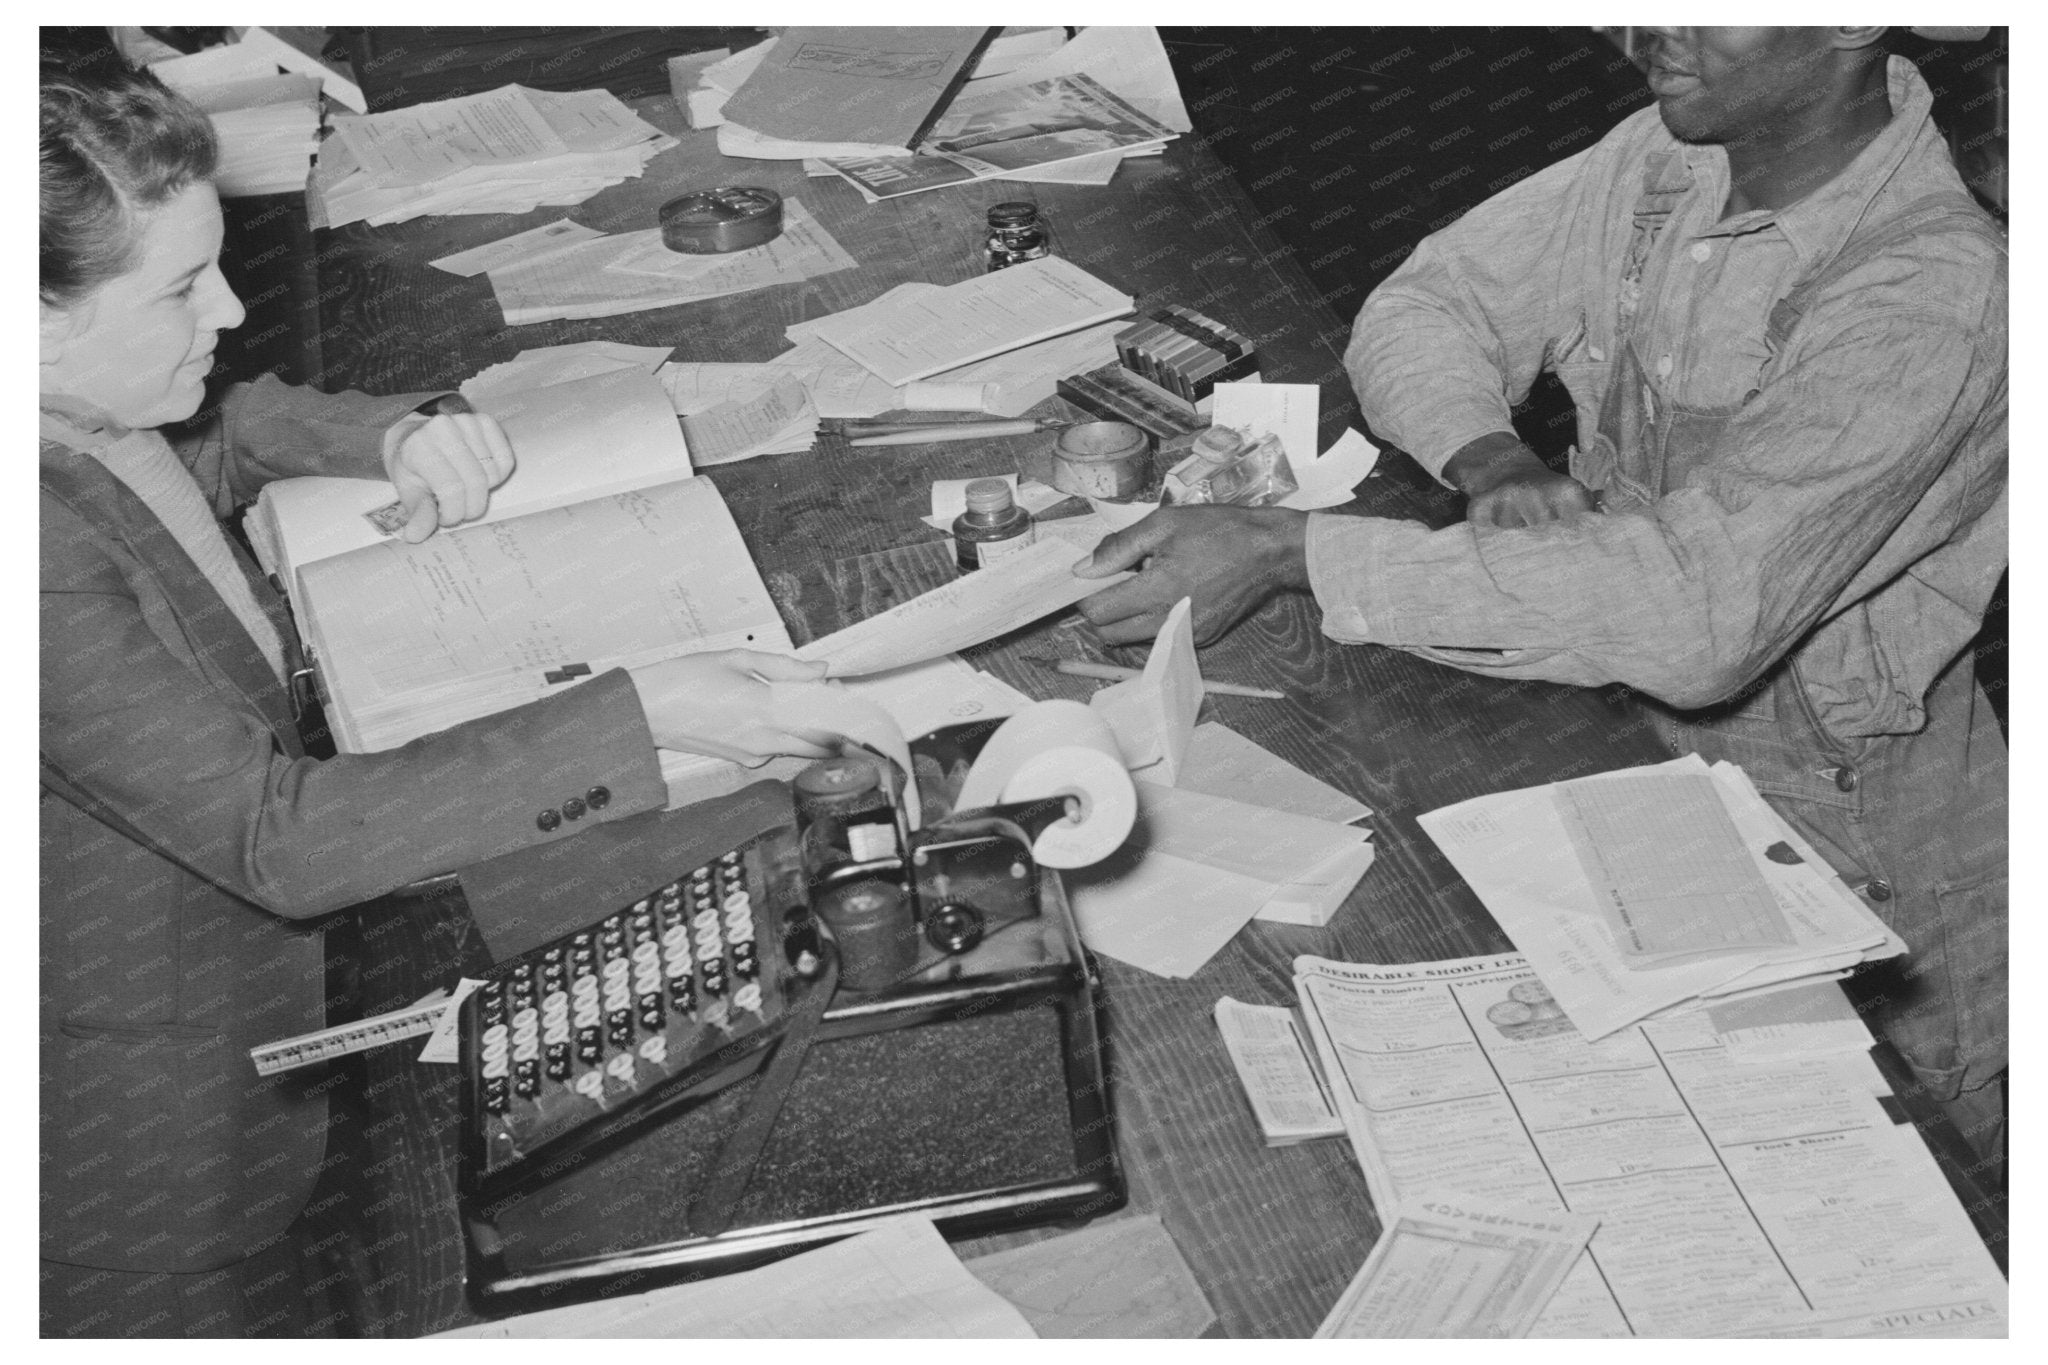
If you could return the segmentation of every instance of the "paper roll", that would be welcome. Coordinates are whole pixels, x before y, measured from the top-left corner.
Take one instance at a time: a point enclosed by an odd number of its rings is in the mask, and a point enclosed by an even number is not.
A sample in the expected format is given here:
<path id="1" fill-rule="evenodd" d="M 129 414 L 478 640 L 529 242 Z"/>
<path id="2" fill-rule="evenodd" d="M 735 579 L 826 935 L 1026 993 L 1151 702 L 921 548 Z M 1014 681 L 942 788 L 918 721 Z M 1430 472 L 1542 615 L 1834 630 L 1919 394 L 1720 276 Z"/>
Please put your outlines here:
<path id="1" fill-rule="evenodd" d="M 992 735 L 965 779 L 956 809 L 965 810 L 1055 796 L 1078 798 L 1080 811 L 1048 827 L 1034 843 L 1033 854 L 1041 864 L 1059 869 L 1089 866 L 1116 850 L 1130 833 L 1137 811 L 1136 794 L 1115 737 L 1099 715 L 1080 702 L 1060 700 L 1038 703 L 1011 717 Z"/>
<path id="2" fill-rule="evenodd" d="M 907 741 L 894 718 L 880 704 L 826 683 L 779 683 L 769 683 L 771 720 L 783 729 L 836 734 L 883 755 L 899 767 L 903 803 L 909 828 L 915 832 L 921 825 L 921 802 Z"/>

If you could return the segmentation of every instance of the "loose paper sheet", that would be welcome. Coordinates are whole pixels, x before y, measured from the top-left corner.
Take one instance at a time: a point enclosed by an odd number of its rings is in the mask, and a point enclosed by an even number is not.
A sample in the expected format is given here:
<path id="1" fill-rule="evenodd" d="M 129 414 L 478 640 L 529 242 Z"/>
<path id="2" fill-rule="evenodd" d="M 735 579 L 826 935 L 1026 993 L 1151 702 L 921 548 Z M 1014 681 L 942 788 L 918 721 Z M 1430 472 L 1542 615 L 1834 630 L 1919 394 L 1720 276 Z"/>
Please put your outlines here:
<path id="1" fill-rule="evenodd" d="M 968 1260 L 965 1269 L 1019 1309 L 1041 1338 L 1188 1339 L 1198 1337 L 1216 1320 L 1206 1298 L 1157 1214 L 1099 1221 L 1081 1230 Z"/>
<path id="2" fill-rule="evenodd" d="M 400 108 L 365 117 L 337 122 L 336 129 L 371 182 L 380 187 L 418 186 L 475 167 L 534 161 L 566 153 L 569 149 L 522 88 L 509 86 L 475 95 Z"/>
<path id="3" fill-rule="evenodd" d="M 1351 500 L 1357 487 L 1373 470 L 1379 451 L 1354 429 L 1347 429 L 1332 446 L 1312 462 L 1289 460 L 1298 484 L 1297 491 L 1280 501 L 1277 505 L 1297 510 L 1309 511 L 1339 506 Z"/>
<path id="4" fill-rule="evenodd" d="M 602 236 L 598 230 L 565 218 L 556 222 L 531 229 L 431 261 L 430 266 L 464 277 L 472 277 L 492 269 L 538 258 L 564 246 Z"/>
<path id="5" fill-rule="evenodd" d="M 1066 874 L 1068 891 L 1083 938 L 1091 948 L 1159 975 L 1182 978 L 1192 975 L 1269 902 L 1284 892 L 1321 900 L 1332 888 L 1292 890 L 1300 879 L 1345 854 L 1355 855 L 1365 836 L 1358 830 L 1142 780 L 1135 783 L 1141 818 L 1123 848 L 1099 865 Z M 1336 890 L 1339 901 L 1351 882 Z"/>
<path id="6" fill-rule="evenodd" d="M 1400 1205 L 1383 1213 L 1383 1230 L 1366 1262 L 1314 1335 L 1318 1338 L 1519 1338 L 1527 1335 L 1599 1224 L 1590 1216 L 1490 1206 L 1486 1203 L 1439 1196 Z"/>
<path id="7" fill-rule="evenodd" d="M 565 318 L 592 318 L 653 309 L 789 283 L 854 267 L 857 263 L 797 200 L 786 200 L 784 233 L 766 245 L 741 252 L 696 258 L 708 263 L 674 278 L 611 271 L 608 266 L 625 254 L 644 250 L 650 237 L 658 243 L 659 229 L 594 239 L 548 255 L 487 272 L 508 326 Z"/>
<path id="8" fill-rule="evenodd" d="M 1651 966 L 1698 954 L 1791 944 L 1792 933 L 1721 802 L 1711 775 L 1698 773 L 1616 775 L 1599 783 L 1563 784 L 1558 791 L 1561 814 L 1622 955 L 1632 967 Z"/>
<path id="9" fill-rule="evenodd" d="M 1320 393 L 1318 385 L 1236 382 L 1217 384 L 1213 391 L 1212 421 L 1215 425 L 1233 428 L 1255 441 L 1269 434 L 1279 437 L 1292 465 L 1296 459 L 1311 463 L 1317 447 Z"/>
<path id="10" fill-rule="evenodd" d="M 1202 702 L 1203 684 L 1192 638 L 1191 599 L 1183 598 L 1171 609 L 1154 642 L 1142 674 L 1097 691 L 1088 704 L 1103 716 L 1115 733 L 1131 769 L 1169 787 L 1176 784 Z"/>
<path id="11" fill-rule="evenodd" d="M 486 367 L 459 386 L 462 396 L 480 410 L 491 413 L 515 410 L 524 396 L 549 386 L 625 370 L 656 374 L 672 348 L 660 346 L 638 346 L 606 340 L 593 340 L 520 350 L 512 359 Z"/>
<path id="12" fill-rule="evenodd" d="M 1124 578 L 1080 579 L 1072 573 L 1077 543 L 1064 539 L 1048 539 L 1034 544 L 973 573 L 801 648 L 797 658 L 828 661 L 831 676 L 840 677 L 883 671 L 961 650 L 1034 622 Z"/>
<path id="13" fill-rule="evenodd" d="M 538 1312 L 452 1330 L 438 1336 L 484 1339 L 569 1338 L 1029 1338 L 1036 1335 L 1018 1311 L 966 1271 L 928 1219 L 905 1217 L 824 1247 L 755 1269 L 633 1296 Z"/>
<path id="14" fill-rule="evenodd" d="M 1132 311 L 1133 300 L 1062 257 L 1050 256 L 931 292 L 893 293 L 858 310 L 850 310 L 807 324 L 809 330 L 835 346 L 893 385 L 902 385 L 1030 344 L 1097 324 Z"/>
<path id="15" fill-rule="evenodd" d="M 1176 787 L 1301 816 L 1347 825 L 1372 813 L 1368 807 L 1219 722 L 1209 721 L 1195 726 Z"/>

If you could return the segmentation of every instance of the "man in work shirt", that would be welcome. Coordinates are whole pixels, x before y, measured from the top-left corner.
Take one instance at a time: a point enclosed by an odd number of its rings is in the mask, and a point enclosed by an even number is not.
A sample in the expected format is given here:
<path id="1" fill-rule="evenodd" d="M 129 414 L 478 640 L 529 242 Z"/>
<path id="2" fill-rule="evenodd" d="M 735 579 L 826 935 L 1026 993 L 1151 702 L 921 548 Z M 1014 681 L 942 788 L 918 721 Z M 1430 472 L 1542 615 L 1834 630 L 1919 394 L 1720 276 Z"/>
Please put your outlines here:
<path id="1" fill-rule="evenodd" d="M 2005 744 L 1967 652 L 2006 561 L 2006 268 L 2001 234 L 1969 197 L 1930 118 L 1931 93 L 1909 61 L 1884 57 L 1881 28 L 1648 29 L 1655 108 L 1629 117 L 1597 145 L 1513 186 L 1422 243 L 1362 308 L 1345 360 L 1369 423 L 1469 500 L 1466 523 L 1434 533 L 1412 522 L 1264 509 L 1168 508 L 1103 542 L 1084 574 L 1144 566 L 1137 577 L 1090 598 L 1082 608 L 1113 643 L 1148 639 L 1180 596 L 1194 598 L 1198 639 L 1215 639 L 1281 587 L 1313 591 L 1332 639 L 1390 645 L 1481 674 L 1635 688 L 1673 751 L 1734 762 L 1911 948 L 1911 957 L 1858 983 L 1868 1019 L 1897 1044 L 1991 1169 L 2002 1167 L 2006 981 Z M 1579 437 L 1567 476 L 1551 472 L 1514 436 L 1509 410 L 1548 369 L 1574 397 Z"/>

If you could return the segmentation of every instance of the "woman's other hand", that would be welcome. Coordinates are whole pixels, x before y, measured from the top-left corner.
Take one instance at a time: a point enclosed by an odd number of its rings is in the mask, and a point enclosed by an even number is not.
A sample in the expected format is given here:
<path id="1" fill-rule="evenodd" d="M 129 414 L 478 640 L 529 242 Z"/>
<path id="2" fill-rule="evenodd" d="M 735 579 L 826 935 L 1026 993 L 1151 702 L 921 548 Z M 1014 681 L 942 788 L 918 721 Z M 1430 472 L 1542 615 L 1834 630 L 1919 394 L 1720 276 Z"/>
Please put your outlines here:
<path id="1" fill-rule="evenodd" d="M 488 506 L 490 490 L 503 483 L 517 465 L 511 445 L 495 418 L 471 411 L 448 412 L 445 399 L 441 416 L 412 417 L 392 428 L 385 437 L 385 467 L 407 514 L 399 536 L 408 543 L 422 542 L 443 526 L 453 526 L 481 517 Z"/>
<path id="2" fill-rule="evenodd" d="M 823 680 L 827 665 L 751 650 L 733 650 L 672 658 L 630 670 L 657 747 L 716 756 L 751 767 L 783 754 L 817 759 L 831 755 L 832 736 L 786 729 L 772 719 L 768 683 Z"/>

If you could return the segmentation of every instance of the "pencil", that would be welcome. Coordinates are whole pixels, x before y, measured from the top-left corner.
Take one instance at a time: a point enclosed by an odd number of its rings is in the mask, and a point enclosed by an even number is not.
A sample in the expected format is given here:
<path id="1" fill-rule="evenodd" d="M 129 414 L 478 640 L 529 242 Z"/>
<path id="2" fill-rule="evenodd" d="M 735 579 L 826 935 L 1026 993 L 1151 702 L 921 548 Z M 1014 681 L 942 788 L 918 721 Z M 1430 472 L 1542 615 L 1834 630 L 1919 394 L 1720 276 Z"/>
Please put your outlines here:
<path id="1" fill-rule="evenodd" d="M 1116 681 L 1139 677 L 1143 673 L 1141 669 L 1077 660 L 1034 658 L 1028 660 L 1067 675 Z M 1276 690 L 1204 679 L 1203 685 L 1206 692 L 1224 695 L 1268 699 L 1285 699 L 1286 693 Z"/>
<path id="2" fill-rule="evenodd" d="M 864 447 L 918 444 L 1030 434 L 1047 429 L 1032 419 L 955 424 L 930 424 L 883 434 L 863 435 L 848 441 L 849 446 Z"/>

